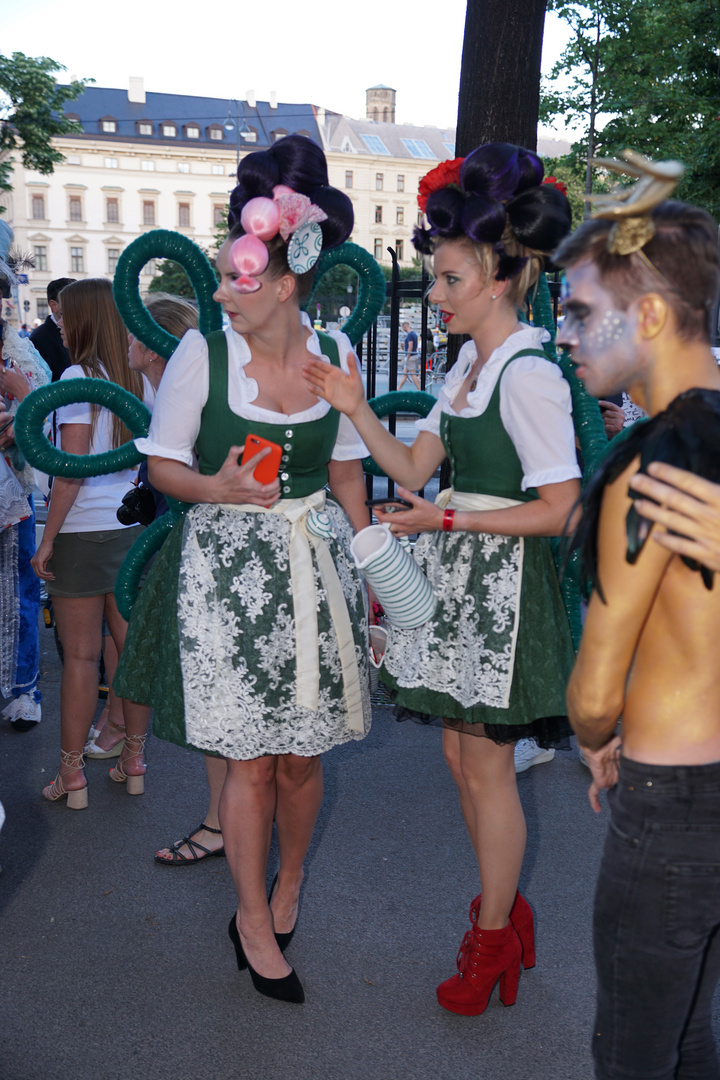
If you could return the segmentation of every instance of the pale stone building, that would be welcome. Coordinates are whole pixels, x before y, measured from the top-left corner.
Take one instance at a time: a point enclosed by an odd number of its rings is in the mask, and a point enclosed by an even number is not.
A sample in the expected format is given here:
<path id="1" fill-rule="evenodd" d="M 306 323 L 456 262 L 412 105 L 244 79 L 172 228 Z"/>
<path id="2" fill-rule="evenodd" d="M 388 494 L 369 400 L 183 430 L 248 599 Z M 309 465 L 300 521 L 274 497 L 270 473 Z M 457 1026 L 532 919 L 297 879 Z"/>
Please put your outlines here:
<path id="1" fill-rule="evenodd" d="M 401 266 L 411 266 L 414 253 L 410 239 L 419 214 L 416 199 L 419 179 L 438 162 L 454 156 L 455 130 L 395 124 L 395 90 L 382 85 L 366 91 L 366 118 L 358 121 L 310 104 L 279 103 L 273 94 L 269 101 L 257 101 L 250 91 L 241 101 L 182 95 L 145 93 L 142 79 L 131 79 L 128 91 L 89 86 L 75 102 L 68 102 L 67 114 L 81 122 L 84 132 L 54 141 L 66 158 L 48 177 L 14 164 L 13 191 L 5 196 L 5 218 L 14 229 L 18 248 L 34 253 L 36 265 L 19 294 L 20 312 L 6 303 L 5 314 L 15 324 L 44 318 L 47 312 L 45 294 L 46 282 L 59 277 L 112 276 L 121 251 L 140 234 L 157 227 L 183 232 L 208 251 L 213 251 L 215 227 L 225 214 L 239 159 L 293 132 L 314 139 L 327 153 L 330 182 L 347 193 L 354 205 L 356 223 L 351 239 L 389 265 L 392 247 Z M 150 262 L 141 278 L 141 287 L 148 287 L 156 267 Z M 544 153 L 562 153 L 557 147 L 547 148 Z"/>

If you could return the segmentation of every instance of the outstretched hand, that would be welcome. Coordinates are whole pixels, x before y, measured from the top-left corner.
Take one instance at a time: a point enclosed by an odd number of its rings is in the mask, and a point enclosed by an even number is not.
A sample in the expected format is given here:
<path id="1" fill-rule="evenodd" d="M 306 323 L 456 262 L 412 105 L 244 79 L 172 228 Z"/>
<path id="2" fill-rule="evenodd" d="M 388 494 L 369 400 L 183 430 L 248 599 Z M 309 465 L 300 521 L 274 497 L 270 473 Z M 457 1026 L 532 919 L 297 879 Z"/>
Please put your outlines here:
<path id="1" fill-rule="evenodd" d="M 334 408 L 351 417 L 365 400 L 365 393 L 360 372 L 350 357 L 349 373 L 345 373 L 342 369 L 322 361 L 310 360 L 303 365 L 302 371 L 313 392 L 324 399 Z"/>
<path id="2" fill-rule="evenodd" d="M 243 465 L 238 464 L 245 446 L 232 446 L 229 451 L 226 459 L 218 472 L 213 478 L 213 503 L 248 504 L 270 507 L 280 498 L 280 482 L 278 478 L 270 484 L 262 484 L 255 479 L 253 474 L 259 463 L 271 452 L 269 447 L 265 447 Z"/>
<path id="3" fill-rule="evenodd" d="M 591 750 L 583 745 L 582 749 L 585 759 L 590 769 L 593 779 L 588 794 L 591 807 L 598 814 L 601 809 L 599 795 L 600 791 L 615 786 L 618 779 L 618 762 L 621 744 L 621 738 L 615 734 L 604 746 L 597 750 Z"/>
<path id="4" fill-rule="evenodd" d="M 413 503 L 413 509 L 386 513 L 378 506 L 374 507 L 373 511 L 380 523 L 389 525 L 392 533 L 396 535 L 409 535 L 422 532 L 433 531 L 438 531 L 442 529 L 444 513 L 440 507 L 402 487 L 398 485 L 397 490 L 398 495 Z M 392 504 L 392 499 L 388 498 L 388 504 Z"/>

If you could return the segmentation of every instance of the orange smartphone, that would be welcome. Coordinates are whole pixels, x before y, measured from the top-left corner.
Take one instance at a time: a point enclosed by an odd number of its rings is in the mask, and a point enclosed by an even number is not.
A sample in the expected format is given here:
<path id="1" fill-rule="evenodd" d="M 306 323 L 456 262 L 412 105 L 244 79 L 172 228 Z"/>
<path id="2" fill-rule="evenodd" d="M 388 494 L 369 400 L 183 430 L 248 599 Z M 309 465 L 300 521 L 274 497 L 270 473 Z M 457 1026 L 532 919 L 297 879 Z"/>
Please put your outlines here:
<path id="1" fill-rule="evenodd" d="M 270 448 L 270 452 L 259 464 L 252 474 L 257 482 L 270 485 L 277 477 L 279 472 L 282 452 L 281 446 L 273 442 L 250 433 L 246 439 L 240 464 L 244 465 L 253 457 L 265 448 Z"/>

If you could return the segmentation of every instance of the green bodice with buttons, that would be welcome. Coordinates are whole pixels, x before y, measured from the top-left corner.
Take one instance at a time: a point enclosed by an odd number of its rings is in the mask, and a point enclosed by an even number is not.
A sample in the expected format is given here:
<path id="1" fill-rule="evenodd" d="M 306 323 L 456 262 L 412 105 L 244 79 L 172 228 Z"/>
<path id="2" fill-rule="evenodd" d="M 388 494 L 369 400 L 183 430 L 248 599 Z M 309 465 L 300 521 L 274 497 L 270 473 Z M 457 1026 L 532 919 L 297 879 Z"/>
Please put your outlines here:
<path id="1" fill-rule="evenodd" d="M 209 359 L 209 397 L 202 412 L 200 429 L 195 447 L 200 473 L 211 476 L 217 473 L 226 459 L 229 448 L 234 445 L 242 445 L 248 435 L 253 434 L 279 444 L 282 448 L 280 471 L 281 498 L 303 498 L 328 484 L 328 465 L 337 438 L 339 414 L 334 408 L 317 420 L 300 423 L 288 422 L 277 424 L 245 419 L 232 411 L 228 404 L 228 352 L 226 334 L 220 330 L 207 336 Z M 336 342 L 328 335 L 319 333 L 321 350 L 334 366 L 341 366 Z"/>
<path id="2" fill-rule="evenodd" d="M 441 417 L 440 433 L 451 467 L 451 485 L 456 491 L 491 495 L 523 501 L 529 501 L 539 498 L 536 489 L 522 490 L 523 468 L 513 442 L 503 425 L 500 413 L 500 383 L 507 368 L 517 357 L 536 355 L 547 359 L 547 354 L 538 349 L 526 349 L 518 352 L 507 361 L 500 372 L 486 410 L 481 415 L 469 418 L 443 413 Z"/>

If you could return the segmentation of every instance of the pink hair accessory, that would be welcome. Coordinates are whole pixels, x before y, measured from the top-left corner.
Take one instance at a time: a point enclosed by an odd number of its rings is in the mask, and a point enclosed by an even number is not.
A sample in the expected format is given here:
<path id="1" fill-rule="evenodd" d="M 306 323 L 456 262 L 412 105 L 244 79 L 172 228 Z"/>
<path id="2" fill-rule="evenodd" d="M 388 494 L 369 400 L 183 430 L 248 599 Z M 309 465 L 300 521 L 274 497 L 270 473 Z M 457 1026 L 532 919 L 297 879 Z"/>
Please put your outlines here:
<path id="1" fill-rule="evenodd" d="M 278 234 L 280 226 L 280 211 L 277 201 L 264 197 L 257 197 L 248 201 L 243 208 L 241 215 L 241 224 L 246 234 L 252 234 L 262 241 L 268 241 Z"/>
<path id="2" fill-rule="evenodd" d="M 249 233 L 235 240 L 230 250 L 230 263 L 239 276 L 231 285 L 240 293 L 250 293 L 258 290 L 261 284 L 257 279 L 264 271 L 268 265 L 269 257 L 266 245 L 256 236 Z"/>
<path id="3" fill-rule="evenodd" d="M 279 231 L 284 241 L 287 242 L 292 234 L 301 227 L 313 223 L 319 223 L 327 219 L 327 214 L 306 196 L 292 191 L 288 194 L 275 195 L 277 187 L 274 191 L 274 200 L 278 204 L 280 212 Z"/>

